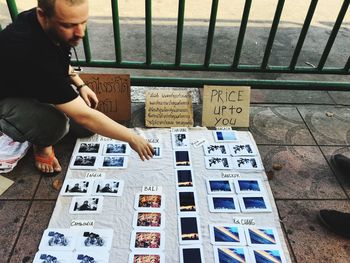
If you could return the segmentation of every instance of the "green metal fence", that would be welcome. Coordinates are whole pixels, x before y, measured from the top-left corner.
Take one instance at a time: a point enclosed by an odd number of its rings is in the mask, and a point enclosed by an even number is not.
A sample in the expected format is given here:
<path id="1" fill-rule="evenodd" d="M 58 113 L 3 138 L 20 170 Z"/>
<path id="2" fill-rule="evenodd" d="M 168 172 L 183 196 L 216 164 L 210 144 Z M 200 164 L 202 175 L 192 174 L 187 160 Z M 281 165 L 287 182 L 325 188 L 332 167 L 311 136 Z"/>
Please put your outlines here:
<path id="1" fill-rule="evenodd" d="M 115 60 L 96 60 L 92 57 L 89 42 L 89 30 L 87 29 L 85 37 L 83 41 L 85 60 L 78 63 L 82 66 L 93 67 L 162 70 L 174 70 L 220 72 L 273 73 L 349 75 L 350 65 L 350 55 L 344 66 L 339 68 L 333 67 L 324 67 L 329 56 L 338 33 L 348 9 L 350 0 L 344 0 L 341 7 L 324 49 L 320 56 L 318 65 L 314 67 L 297 66 L 297 62 L 302 49 L 319 0 L 311 0 L 296 46 L 289 64 L 282 66 L 273 66 L 268 64 L 284 5 L 286 0 L 278 0 L 262 61 L 257 65 L 240 65 L 240 59 L 251 8 L 252 0 L 245 0 L 244 7 L 232 63 L 228 64 L 211 64 L 211 57 L 218 10 L 219 0 L 212 0 L 209 26 L 206 45 L 205 56 L 203 63 L 182 63 L 182 51 L 186 0 L 178 0 L 178 7 L 176 49 L 173 62 L 165 62 L 153 61 L 152 56 L 153 51 L 152 46 L 152 0 L 145 0 L 145 38 L 146 48 L 145 61 L 136 62 L 123 60 L 118 0 L 111 0 L 113 23 L 115 54 Z M 260 87 L 298 89 L 317 89 L 350 90 L 350 82 L 291 80 L 243 79 L 217 79 L 195 78 L 177 78 L 155 77 L 131 76 L 132 85 L 186 86 L 221 85 L 248 85 L 256 88 Z M 7 4 L 12 21 L 17 16 L 18 12 L 15 0 L 7 0 Z"/>

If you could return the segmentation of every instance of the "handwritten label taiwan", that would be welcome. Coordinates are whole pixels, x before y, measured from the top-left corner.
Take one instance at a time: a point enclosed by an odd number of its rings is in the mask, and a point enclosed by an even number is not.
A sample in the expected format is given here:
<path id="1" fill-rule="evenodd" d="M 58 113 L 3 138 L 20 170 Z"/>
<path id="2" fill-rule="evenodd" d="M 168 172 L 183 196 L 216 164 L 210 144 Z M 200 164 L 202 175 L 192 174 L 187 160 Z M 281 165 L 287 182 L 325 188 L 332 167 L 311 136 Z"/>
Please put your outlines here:
<path id="1" fill-rule="evenodd" d="M 193 126 L 193 118 L 192 99 L 191 95 L 188 91 L 164 90 L 157 90 L 155 91 L 148 91 L 146 94 L 146 106 L 145 117 L 146 127 L 170 127 L 181 126 L 188 127 Z"/>
<path id="2" fill-rule="evenodd" d="M 223 126 L 240 127 L 249 127 L 249 117 L 250 95 L 250 87 L 242 86 L 204 86 L 203 103 L 202 122 L 202 126 L 213 127 Z"/>
<path id="3" fill-rule="evenodd" d="M 105 114 L 112 119 L 116 121 L 121 121 L 130 120 L 131 116 L 131 109 L 130 86 L 130 76 L 125 74 L 126 75 L 110 74 L 80 74 L 80 76 L 85 83 L 95 92 L 99 100 L 99 104 L 97 109 Z"/>

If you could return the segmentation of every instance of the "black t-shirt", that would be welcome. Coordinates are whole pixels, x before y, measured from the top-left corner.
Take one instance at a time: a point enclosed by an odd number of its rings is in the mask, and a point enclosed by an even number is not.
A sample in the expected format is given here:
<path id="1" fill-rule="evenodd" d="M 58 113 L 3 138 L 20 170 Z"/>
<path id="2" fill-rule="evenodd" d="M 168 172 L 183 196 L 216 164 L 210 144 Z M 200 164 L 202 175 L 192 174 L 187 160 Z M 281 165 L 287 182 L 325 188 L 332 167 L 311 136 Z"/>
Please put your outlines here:
<path id="1" fill-rule="evenodd" d="M 70 47 L 54 44 L 48 37 L 41 27 L 36 16 L 36 9 L 34 8 L 18 15 L 17 19 L 0 33 L 0 99 L 8 97 L 27 97 L 34 98 L 44 103 L 59 104 L 68 102 L 76 98 L 78 95 L 71 86 L 71 82 L 68 73 L 68 68 L 70 61 Z"/>

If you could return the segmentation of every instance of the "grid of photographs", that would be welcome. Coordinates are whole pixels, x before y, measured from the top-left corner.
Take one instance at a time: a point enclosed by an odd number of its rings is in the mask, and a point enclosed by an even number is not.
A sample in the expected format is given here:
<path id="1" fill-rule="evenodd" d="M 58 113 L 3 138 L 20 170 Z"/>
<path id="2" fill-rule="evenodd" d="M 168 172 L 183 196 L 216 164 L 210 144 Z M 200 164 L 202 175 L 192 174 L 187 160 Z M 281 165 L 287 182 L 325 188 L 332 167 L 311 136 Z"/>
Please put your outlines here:
<path id="1" fill-rule="evenodd" d="M 109 259 L 109 252 L 112 246 L 113 234 L 113 229 L 95 229 L 91 228 L 82 230 L 68 229 L 61 229 L 47 228 L 44 232 L 39 245 L 39 250 L 36 254 L 33 262 L 37 263 L 48 262 L 99 262 L 108 263 Z"/>
<path id="2" fill-rule="evenodd" d="M 72 158 L 71 157 L 70 169 L 87 169 L 91 170 L 104 169 L 126 169 L 127 167 L 130 153 L 131 149 L 128 143 L 123 142 L 119 141 L 111 140 L 110 141 L 98 142 L 90 142 L 78 141 L 75 147 Z"/>

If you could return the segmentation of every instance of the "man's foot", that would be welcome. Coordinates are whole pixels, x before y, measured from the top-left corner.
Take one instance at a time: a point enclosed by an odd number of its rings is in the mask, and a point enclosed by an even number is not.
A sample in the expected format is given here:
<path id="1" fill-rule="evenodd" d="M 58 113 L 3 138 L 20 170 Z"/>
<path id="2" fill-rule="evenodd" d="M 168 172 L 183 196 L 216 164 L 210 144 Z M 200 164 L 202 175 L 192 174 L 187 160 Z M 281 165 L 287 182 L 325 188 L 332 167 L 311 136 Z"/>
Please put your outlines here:
<path id="1" fill-rule="evenodd" d="M 341 154 L 336 154 L 331 157 L 331 163 L 334 165 L 338 172 L 343 173 L 341 174 L 345 175 L 349 173 L 350 173 L 350 159 L 347 157 Z"/>
<path id="2" fill-rule="evenodd" d="M 350 238 L 350 213 L 344 213 L 334 210 L 320 210 L 319 213 L 319 218 L 323 225 L 331 231 L 337 234 L 347 238 Z"/>
<path id="3" fill-rule="evenodd" d="M 56 173 L 60 172 L 62 169 L 56 157 L 55 156 L 54 151 L 52 146 L 45 147 L 33 146 L 34 152 L 35 161 L 35 165 L 39 171 L 45 174 L 50 174 L 54 175 Z"/>

